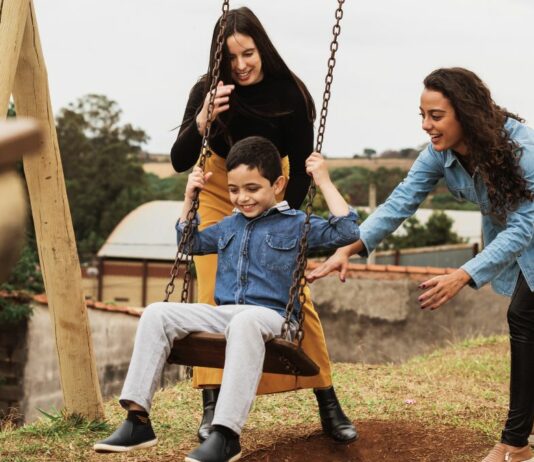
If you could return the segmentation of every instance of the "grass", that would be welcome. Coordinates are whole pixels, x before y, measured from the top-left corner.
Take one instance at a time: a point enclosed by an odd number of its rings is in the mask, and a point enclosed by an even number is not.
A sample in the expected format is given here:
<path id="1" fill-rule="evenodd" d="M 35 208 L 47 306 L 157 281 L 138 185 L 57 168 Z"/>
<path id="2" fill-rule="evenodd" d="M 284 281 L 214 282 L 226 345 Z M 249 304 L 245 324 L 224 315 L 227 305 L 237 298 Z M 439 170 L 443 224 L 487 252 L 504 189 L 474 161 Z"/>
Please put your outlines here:
<path id="1" fill-rule="evenodd" d="M 429 427 L 433 424 L 444 424 L 476 431 L 492 439 L 497 439 L 506 415 L 508 398 L 509 351 L 507 337 L 490 337 L 461 342 L 425 356 L 417 357 L 401 365 L 334 364 L 334 381 L 338 395 L 346 413 L 358 421 L 373 419 L 417 421 Z M 76 416 L 69 416 L 57 411 L 47 413 L 38 421 L 18 429 L 7 426 L 0 434 L 0 462 L 45 461 L 163 461 L 180 460 L 183 455 L 196 445 L 196 431 L 201 412 L 199 393 L 187 383 L 180 384 L 157 393 L 151 415 L 160 441 L 154 450 L 120 455 L 97 455 L 90 450 L 93 442 L 106 436 L 122 421 L 124 414 L 114 399 L 105 404 L 107 422 L 88 422 Z M 296 437 L 309 435 L 320 430 L 314 396 L 309 390 L 261 397 L 257 400 L 244 432 L 242 442 L 246 453 Z"/>

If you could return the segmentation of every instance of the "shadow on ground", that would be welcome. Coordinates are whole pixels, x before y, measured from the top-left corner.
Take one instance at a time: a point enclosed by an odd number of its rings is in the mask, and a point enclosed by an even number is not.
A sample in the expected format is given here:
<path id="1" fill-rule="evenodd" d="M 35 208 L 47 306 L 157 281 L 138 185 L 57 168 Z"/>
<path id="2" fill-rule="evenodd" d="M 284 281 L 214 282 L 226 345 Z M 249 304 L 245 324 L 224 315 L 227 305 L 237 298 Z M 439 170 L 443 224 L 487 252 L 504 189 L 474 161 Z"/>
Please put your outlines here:
<path id="1" fill-rule="evenodd" d="M 444 426 L 425 427 L 416 422 L 364 421 L 356 424 L 360 437 L 356 442 L 348 445 L 336 444 L 322 434 L 315 433 L 309 437 L 282 443 L 249 454 L 241 460 L 248 462 L 375 462 L 381 460 L 400 462 L 480 462 L 494 444 L 485 435 L 469 430 Z"/>

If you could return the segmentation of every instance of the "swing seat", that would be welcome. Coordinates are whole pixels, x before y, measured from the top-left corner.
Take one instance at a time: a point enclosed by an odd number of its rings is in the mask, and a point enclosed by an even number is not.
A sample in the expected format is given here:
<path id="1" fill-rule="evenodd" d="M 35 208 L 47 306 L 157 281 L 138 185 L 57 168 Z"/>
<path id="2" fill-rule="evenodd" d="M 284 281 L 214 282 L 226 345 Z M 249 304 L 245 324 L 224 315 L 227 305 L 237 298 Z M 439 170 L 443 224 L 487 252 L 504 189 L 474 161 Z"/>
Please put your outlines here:
<path id="1" fill-rule="evenodd" d="M 195 332 L 180 340 L 175 340 L 167 362 L 181 365 L 217 368 L 224 369 L 226 342 L 225 334 L 217 333 Z M 307 376 L 313 376 L 318 374 L 320 369 L 295 343 L 277 337 L 266 343 L 266 350 L 263 368 L 263 372 L 288 375 Z"/>

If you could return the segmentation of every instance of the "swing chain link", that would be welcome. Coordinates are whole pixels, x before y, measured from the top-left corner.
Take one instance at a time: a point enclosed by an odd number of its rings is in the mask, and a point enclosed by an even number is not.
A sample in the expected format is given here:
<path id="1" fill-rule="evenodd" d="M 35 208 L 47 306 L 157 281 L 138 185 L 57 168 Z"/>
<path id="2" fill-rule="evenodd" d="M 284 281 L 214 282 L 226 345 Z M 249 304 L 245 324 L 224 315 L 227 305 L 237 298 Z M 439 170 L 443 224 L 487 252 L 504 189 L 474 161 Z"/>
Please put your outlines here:
<path id="1" fill-rule="evenodd" d="M 197 189 L 193 198 L 191 207 L 187 214 L 186 221 L 178 247 L 174 263 L 170 274 L 171 278 L 165 289 L 165 295 L 164 302 L 168 302 L 169 298 L 175 289 L 175 280 L 179 273 L 179 267 L 183 260 L 183 255 L 187 256 L 185 263 L 186 266 L 184 274 L 181 296 L 181 302 L 185 303 L 189 301 L 189 291 L 192 279 L 192 265 L 193 261 L 190 256 L 191 252 L 193 233 L 194 229 L 197 225 L 196 221 L 196 217 L 199 206 L 199 198 L 200 190 Z M 207 112 L 207 121 L 205 130 L 203 136 L 199 161 L 197 165 L 204 171 L 206 160 L 210 155 L 209 142 L 215 99 L 223 54 L 224 36 L 229 8 L 229 0 L 224 0 L 222 7 L 222 14 L 219 20 L 219 29 L 217 37 L 217 45 L 214 57 L 214 63 L 210 73 L 210 79 L 209 100 Z"/>
<path id="2" fill-rule="evenodd" d="M 333 81 L 333 71 L 336 64 L 336 55 L 339 45 L 337 40 L 341 31 L 340 22 L 343 16 L 343 4 L 345 0 L 338 0 L 338 7 L 335 13 L 336 22 L 332 29 L 333 37 L 330 47 L 331 54 L 328 60 L 328 70 L 325 79 L 325 90 L 324 88 L 322 107 L 320 113 L 320 123 L 319 125 L 315 150 L 318 152 L 322 152 L 322 147 L 328 111 L 328 106 L 331 95 L 330 89 Z"/>
<path id="3" fill-rule="evenodd" d="M 303 232 L 299 244 L 299 253 L 297 259 L 297 266 L 293 274 L 293 283 L 290 289 L 288 302 L 286 306 L 285 320 L 282 327 L 281 338 L 290 339 L 290 322 L 295 306 L 295 300 L 297 292 L 300 305 L 298 317 L 298 328 L 296 334 L 296 339 L 300 349 L 304 336 L 304 312 L 303 307 L 306 300 L 306 295 L 304 291 L 306 285 L 305 272 L 307 264 L 307 239 L 311 226 L 310 221 L 313 208 L 313 203 L 316 193 L 316 186 L 312 177 L 307 195 L 307 201 L 305 210 L 306 216 L 303 227 Z M 343 5 L 345 0 L 338 0 L 338 7 L 335 13 L 336 22 L 332 29 L 333 37 L 330 47 L 331 53 L 327 63 L 328 69 L 325 81 L 325 87 L 323 95 L 323 102 L 320 114 L 320 121 L 317 136 L 315 151 L 321 153 L 328 111 L 328 106 L 331 94 L 330 90 L 333 79 L 333 71 L 336 64 L 335 56 L 339 45 L 337 40 L 341 30 L 340 22 L 343 16 Z"/>

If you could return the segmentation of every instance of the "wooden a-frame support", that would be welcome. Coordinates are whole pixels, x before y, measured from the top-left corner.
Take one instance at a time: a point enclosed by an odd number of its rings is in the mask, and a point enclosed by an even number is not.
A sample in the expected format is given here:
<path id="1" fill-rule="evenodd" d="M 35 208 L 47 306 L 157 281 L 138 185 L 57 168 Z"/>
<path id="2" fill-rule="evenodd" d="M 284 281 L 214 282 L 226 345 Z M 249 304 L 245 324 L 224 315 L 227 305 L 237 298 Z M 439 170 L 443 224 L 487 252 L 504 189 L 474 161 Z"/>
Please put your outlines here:
<path id="1" fill-rule="evenodd" d="M 40 121 L 44 128 L 43 144 L 34 156 L 24 156 L 23 162 L 36 234 L 40 261 L 46 291 L 58 356 L 61 382 L 66 412 L 80 414 L 91 420 L 104 418 L 104 413 L 87 312 L 81 285 L 81 273 L 66 190 L 53 114 L 50 101 L 47 73 L 42 52 L 33 3 L 31 0 L 0 0 L 0 109 L 2 118 L 6 116 L 11 93 L 14 99 L 17 115 L 32 117 Z"/>

